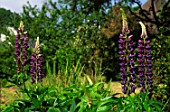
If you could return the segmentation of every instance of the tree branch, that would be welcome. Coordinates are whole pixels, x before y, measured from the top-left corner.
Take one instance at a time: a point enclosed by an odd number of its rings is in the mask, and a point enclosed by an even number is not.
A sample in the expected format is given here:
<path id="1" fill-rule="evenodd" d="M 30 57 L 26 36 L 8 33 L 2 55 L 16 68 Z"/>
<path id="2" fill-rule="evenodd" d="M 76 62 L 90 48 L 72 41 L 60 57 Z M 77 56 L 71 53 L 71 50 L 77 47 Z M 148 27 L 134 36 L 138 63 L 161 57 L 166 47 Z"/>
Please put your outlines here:
<path id="1" fill-rule="evenodd" d="M 151 20 L 152 19 L 147 18 L 149 19 L 143 18 L 132 11 L 130 7 L 128 5 L 128 8 L 131 14 L 138 18 L 139 19 L 143 21 L 148 22 L 155 24 L 156 24 L 156 22 Z M 142 10 L 143 10 L 143 9 L 142 8 Z"/>
<path id="2" fill-rule="evenodd" d="M 163 9 L 166 9 L 168 6 L 170 2 L 170 0 L 166 1 L 168 2 L 163 6 Z"/>
<path id="3" fill-rule="evenodd" d="M 156 0 L 151 0 L 151 5 L 153 16 L 155 20 L 157 26 L 158 26 L 159 28 L 160 24 L 159 20 L 156 14 L 154 1 Z"/>
<path id="4" fill-rule="evenodd" d="M 148 20 L 150 20 L 150 18 L 143 12 L 147 10 L 143 10 L 141 5 L 138 1 L 134 1 L 134 4 L 135 2 L 138 6 L 140 10 L 142 15 Z"/>

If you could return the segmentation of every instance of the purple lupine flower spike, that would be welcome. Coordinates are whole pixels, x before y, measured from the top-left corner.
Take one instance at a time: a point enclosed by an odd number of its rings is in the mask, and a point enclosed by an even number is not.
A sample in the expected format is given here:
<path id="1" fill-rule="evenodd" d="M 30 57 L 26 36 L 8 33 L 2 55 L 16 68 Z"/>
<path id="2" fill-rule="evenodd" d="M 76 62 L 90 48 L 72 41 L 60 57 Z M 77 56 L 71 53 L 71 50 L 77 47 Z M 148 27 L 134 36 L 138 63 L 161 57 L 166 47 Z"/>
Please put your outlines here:
<path id="1" fill-rule="evenodd" d="M 38 54 L 40 53 L 39 42 L 39 37 L 37 37 L 37 39 L 35 47 L 33 51 L 33 54 L 31 56 L 30 67 L 31 65 L 30 73 L 31 71 L 31 82 L 34 83 L 35 83 L 39 82 L 37 81 L 42 82 L 42 54 Z"/>
<path id="2" fill-rule="evenodd" d="M 25 35 L 28 34 L 23 32 L 24 30 L 24 26 L 22 20 L 20 24 L 20 25 L 17 31 L 17 35 L 15 39 L 15 51 L 14 56 L 15 54 L 15 60 L 17 67 L 17 73 L 20 74 L 18 73 L 22 73 L 26 72 L 25 67 L 26 63 L 28 59 L 28 47 L 29 49 L 28 44 L 28 37 Z"/>
<path id="3" fill-rule="evenodd" d="M 124 13 L 123 9 L 120 9 L 121 13 L 122 13 L 123 25 L 122 30 L 122 34 L 120 34 L 119 39 L 119 52 L 118 52 L 120 56 L 119 58 L 120 62 L 120 74 L 121 78 L 122 92 L 125 94 L 132 94 L 130 93 L 135 92 L 136 86 L 133 84 L 136 82 L 136 78 L 134 68 L 135 70 L 134 59 L 134 55 L 135 57 L 134 50 L 134 43 L 132 39 L 133 35 L 128 35 L 130 34 L 130 30 L 128 28 L 127 19 Z"/>
<path id="4" fill-rule="evenodd" d="M 141 91 L 144 92 L 148 91 L 149 93 L 150 98 L 152 94 L 153 93 L 151 93 L 153 89 L 152 84 L 153 83 L 152 78 L 152 59 L 151 50 L 150 41 L 147 34 L 145 26 L 142 22 L 139 22 L 142 28 L 142 31 L 141 38 L 138 42 L 138 56 L 139 68 L 138 68 L 140 79 Z M 144 66 L 139 66 L 142 65 Z"/>
<path id="5" fill-rule="evenodd" d="M 39 54 L 38 57 L 37 61 L 38 73 L 38 81 L 41 82 L 42 82 L 42 54 Z"/>
<path id="6" fill-rule="evenodd" d="M 31 57 L 30 65 L 31 69 L 30 67 L 31 78 L 31 82 L 34 83 L 35 83 L 36 76 L 35 72 L 36 74 L 36 64 L 35 59 L 36 61 L 36 55 L 34 54 L 32 54 Z"/>

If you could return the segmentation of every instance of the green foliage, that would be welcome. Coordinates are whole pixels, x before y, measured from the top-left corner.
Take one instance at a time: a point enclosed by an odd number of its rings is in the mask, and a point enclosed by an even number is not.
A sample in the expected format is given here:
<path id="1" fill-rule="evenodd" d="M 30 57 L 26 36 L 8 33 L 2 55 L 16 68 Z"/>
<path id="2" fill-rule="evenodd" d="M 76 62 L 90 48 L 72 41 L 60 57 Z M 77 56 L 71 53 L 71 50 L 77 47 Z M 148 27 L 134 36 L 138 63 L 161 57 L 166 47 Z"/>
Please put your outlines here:
<path id="1" fill-rule="evenodd" d="M 2 112 L 14 111 L 17 112 L 25 111 L 23 112 L 34 111 L 42 111 L 40 112 L 48 111 L 57 110 L 60 112 L 70 111 L 72 112 L 76 111 L 81 112 L 88 111 L 95 112 L 93 111 L 102 112 L 107 112 L 112 109 L 112 105 L 114 104 L 114 99 L 110 96 L 111 97 L 107 96 L 104 95 L 109 95 L 107 91 L 103 89 L 104 83 L 102 82 L 103 83 L 98 83 L 94 85 L 86 85 L 82 84 L 81 86 L 77 87 L 78 86 L 73 84 L 73 85 L 67 88 L 63 89 L 63 91 L 59 93 L 55 91 L 55 89 L 54 88 L 42 87 L 41 88 L 36 85 L 33 85 L 33 88 L 25 88 L 25 90 L 21 92 L 24 94 L 26 94 L 29 96 L 25 99 L 19 99 L 15 101 L 11 104 L 3 108 L 5 109 Z"/>
<path id="2" fill-rule="evenodd" d="M 16 74 L 16 63 L 14 61 L 15 57 L 14 52 L 15 47 L 14 49 L 15 42 L 14 41 L 15 36 L 9 36 L 6 41 L 0 43 L 0 58 L 1 56 L 0 61 L 0 63 L 3 63 L 1 64 L 0 65 L 1 69 L 0 70 L 0 78 L 7 80 L 3 82 L 9 81 L 8 82 L 14 83 L 12 84 L 17 84 L 22 85 L 20 84 L 24 82 L 22 81 L 26 81 L 28 79 L 28 75 L 26 74 L 20 73 L 22 74 Z M 28 72 L 28 66 L 25 67 L 27 67 L 27 71 L 25 72 Z M 4 83 L 4 85 L 1 86 L 5 86 L 5 84 L 5 83 Z M 30 50 L 29 51 L 30 53 Z"/>
<path id="3" fill-rule="evenodd" d="M 163 111 L 162 108 L 163 110 L 162 106 L 163 108 L 163 103 L 156 100 L 153 100 L 148 97 L 148 93 L 142 93 L 138 94 L 134 96 L 129 96 L 125 98 L 120 98 L 121 103 L 118 104 L 117 112 L 123 111 L 127 112 L 125 111 L 141 112 L 145 111 L 148 112 L 155 112 L 153 111 L 161 112 Z"/>
<path id="4" fill-rule="evenodd" d="M 153 51 L 152 49 L 153 57 L 153 64 L 154 80 L 154 84 L 155 92 L 154 90 L 155 95 L 154 95 L 156 100 L 157 99 L 163 102 L 166 102 L 169 96 L 170 96 L 169 91 L 170 91 L 169 87 L 169 83 L 170 75 L 169 77 L 170 71 L 170 64 L 169 59 L 170 61 L 170 55 L 169 51 L 170 47 L 169 43 L 170 41 L 170 36 L 166 36 L 162 34 L 164 30 L 162 28 L 162 32 L 159 32 L 161 33 L 157 35 L 157 38 L 154 38 L 152 41 Z"/>
<path id="5" fill-rule="evenodd" d="M 0 77 L 2 78 L 6 78 L 11 77 L 16 73 L 15 69 L 14 54 L 14 37 L 10 36 L 12 37 L 7 38 L 7 40 L 3 42 L 0 43 L 0 50 L 1 48 L 0 53 L 0 58 L 1 56 L 0 61 L 1 64 L 0 65 L 1 70 L 0 68 Z M 10 42 L 11 44 L 8 43 Z"/>
<path id="6" fill-rule="evenodd" d="M 105 112 L 111 110 L 112 108 L 113 102 L 114 104 L 112 97 L 106 96 L 104 95 L 108 95 L 107 91 L 103 90 L 104 84 L 103 82 L 93 85 L 81 84 L 80 88 L 75 85 L 72 86 L 68 88 L 66 88 L 67 91 L 62 94 L 65 94 L 61 96 L 64 98 L 63 100 L 74 100 L 75 104 L 76 104 L 75 109 L 76 111 L 80 112 L 89 111 L 94 112 L 92 111 L 97 111 L 97 112 L 101 111 Z M 63 96 L 67 96 L 65 98 Z"/>
<path id="7" fill-rule="evenodd" d="M 77 59 L 81 56 L 83 61 L 82 64 L 86 64 L 85 68 L 90 69 L 93 71 L 94 67 L 94 62 L 99 66 L 100 61 L 102 60 L 104 65 L 103 71 L 106 70 L 105 74 L 111 74 L 109 70 L 116 72 L 117 70 L 117 65 L 109 63 L 117 59 L 116 53 L 117 51 L 115 44 L 117 40 L 112 38 L 108 39 L 102 34 L 101 30 L 106 19 L 105 16 L 107 11 L 111 6 L 107 4 L 111 1 L 107 0 L 108 1 L 102 1 L 96 4 L 96 1 L 91 1 L 87 2 L 86 0 L 77 2 L 75 1 L 68 2 L 67 0 L 63 1 L 59 1 L 58 3 L 51 1 L 45 2 L 40 10 L 35 6 L 31 6 L 29 3 L 23 7 L 23 13 L 21 14 L 21 18 L 24 23 L 25 29 L 28 33 L 28 36 L 30 40 L 30 48 L 34 47 L 34 41 L 38 36 L 42 44 L 41 49 L 42 53 L 45 52 L 43 56 L 43 60 L 47 60 L 51 66 L 54 59 L 58 62 L 57 65 L 59 67 L 62 65 L 66 65 L 65 60 L 68 57 L 69 62 L 74 64 Z M 44 66 L 44 75 L 47 71 Z M 114 48 L 114 53 L 113 51 Z"/>
<path id="8" fill-rule="evenodd" d="M 11 12 L 10 10 L 7 10 L 3 8 L 0 8 L 0 19 L 1 17 L 0 22 L 0 27 L 1 25 L 0 30 L 0 34 L 3 33 L 4 34 L 8 34 L 6 27 L 7 26 L 15 26 L 17 22 L 18 22 L 20 18 L 19 14 Z"/>
<path id="9" fill-rule="evenodd" d="M 54 112 L 52 111 L 59 112 L 86 112 L 84 111 L 91 112 L 110 112 L 114 111 L 116 112 L 125 111 L 129 111 L 140 112 L 147 111 L 151 112 L 156 111 L 163 111 L 165 110 L 169 100 L 164 104 L 158 101 L 148 98 L 148 94 L 139 93 L 134 96 L 121 97 L 119 98 L 115 97 L 117 94 L 111 94 L 109 90 L 110 86 L 104 88 L 105 82 L 100 82 L 92 83 L 94 82 L 88 75 L 82 76 L 83 75 L 82 71 L 83 67 L 80 60 L 77 59 L 76 66 L 72 65 L 72 67 L 68 67 L 68 65 L 60 70 L 62 75 L 58 74 L 57 78 L 55 72 L 56 65 L 54 61 L 52 69 L 46 61 L 46 65 L 48 72 L 47 79 L 43 79 L 43 83 L 31 84 L 29 82 L 23 83 L 24 85 L 19 87 L 18 91 L 20 96 L 12 102 L 12 103 L 2 107 L 2 112 L 37 112 Z"/>
<path id="10" fill-rule="evenodd" d="M 86 6 L 86 2 L 85 1 L 79 2 L 76 4 L 77 10 L 73 11 L 71 8 L 73 4 L 69 4 L 65 1 L 62 2 L 60 8 L 56 7 L 56 2 L 49 1 L 43 5 L 41 10 L 35 7 L 32 7 L 29 3 L 28 5 L 23 7 L 22 19 L 24 23 L 24 24 L 29 32 L 29 37 L 33 40 L 38 36 L 39 36 L 42 44 L 43 44 L 42 48 L 42 52 L 46 52 L 43 56 L 43 60 L 48 60 L 50 65 L 52 65 L 52 63 L 53 59 L 54 59 L 58 60 L 58 64 L 59 66 L 64 64 L 65 66 L 65 57 L 69 58 L 69 63 L 75 63 L 75 62 L 81 55 L 83 58 L 84 62 L 81 62 L 88 65 L 89 64 L 98 58 L 102 57 L 103 48 L 105 44 L 103 41 L 102 34 L 99 27 L 100 24 L 104 19 L 103 13 L 104 9 L 90 11 L 88 15 L 87 14 L 86 10 L 88 10 L 88 6 L 84 9 L 80 10 L 79 9 L 78 7 L 82 7 Z M 99 50 L 101 54 L 98 53 Z M 96 51 L 97 55 L 95 53 Z"/>
<path id="11" fill-rule="evenodd" d="M 112 109 L 112 105 L 115 103 L 114 100 L 109 91 L 109 86 L 108 88 L 104 88 L 104 82 L 99 82 L 95 84 L 94 85 L 92 81 L 88 76 L 84 77 L 81 77 L 82 73 L 82 68 L 80 63 L 80 59 L 76 62 L 76 66 L 72 65 L 73 68 L 66 69 L 69 67 L 67 66 L 61 70 L 62 76 L 56 78 L 55 71 L 55 62 L 52 71 L 50 67 L 49 68 L 48 61 L 46 65 L 48 72 L 52 74 L 48 74 L 47 78 L 47 82 L 50 82 L 48 83 L 42 83 L 36 84 L 30 85 L 32 84 L 22 83 L 25 85 L 21 86 L 20 85 L 19 91 L 23 97 L 19 99 L 14 100 L 14 102 L 7 106 L 3 109 L 4 112 L 13 111 L 19 112 L 24 111 L 24 112 L 33 111 L 42 111 L 40 112 L 47 111 L 56 111 L 63 112 L 68 111 L 72 112 L 77 111 L 81 112 L 88 111 L 106 112 Z M 66 81 L 65 83 L 65 79 L 67 79 Z"/>
<path id="12" fill-rule="evenodd" d="M 17 24 L 17 22 L 18 22 L 20 18 L 19 14 L 11 12 L 10 10 L 7 10 L 3 8 L 0 8 L 0 27 L 1 25 L 0 30 L 0 34 L 4 34 L 7 35 L 6 41 L 2 42 L 0 42 L 0 58 L 1 56 L 0 61 L 1 64 L 0 65 L 1 70 L 0 68 L 0 78 L 5 79 L 9 81 L 9 78 L 13 77 L 13 76 L 16 72 L 15 70 L 16 68 L 14 60 L 14 37 L 15 39 L 14 35 L 11 35 L 7 28 L 8 27 L 10 26 L 11 27 L 15 25 L 13 24 L 17 25 L 20 23 Z M 5 83 L 4 84 L 1 86 L 5 86 Z M 3 81 L 5 82 L 7 81 Z"/>

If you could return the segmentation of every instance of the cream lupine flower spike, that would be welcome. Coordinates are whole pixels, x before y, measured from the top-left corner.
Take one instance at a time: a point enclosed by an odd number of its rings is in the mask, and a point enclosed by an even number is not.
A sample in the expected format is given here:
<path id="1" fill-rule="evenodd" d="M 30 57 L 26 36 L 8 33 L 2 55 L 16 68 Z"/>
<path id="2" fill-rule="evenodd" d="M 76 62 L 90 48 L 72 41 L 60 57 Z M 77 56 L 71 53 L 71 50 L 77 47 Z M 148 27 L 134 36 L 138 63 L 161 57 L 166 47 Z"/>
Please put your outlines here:
<path id="1" fill-rule="evenodd" d="M 39 45 L 39 37 L 37 37 L 36 46 L 35 44 L 34 52 L 37 54 L 39 54 L 40 50 Z"/>
<path id="2" fill-rule="evenodd" d="M 142 29 L 141 38 L 146 37 L 147 38 L 148 37 L 147 34 L 145 25 L 140 21 L 139 24 L 140 24 Z"/>
<path id="3" fill-rule="evenodd" d="M 20 28 L 23 32 L 24 28 L 23 21 L 21 21 L 20 23 L 19 30 Z"/>
<path id="4" fill-rule="evenodd" d="M 122 30 L 123 32 L 129 29 L 128 28 L 127 18 L 125 14 L 123 9 L 121 7 L 120 9 L 122 16 L 123 21 L 122 22 L 123 25 Z"/>

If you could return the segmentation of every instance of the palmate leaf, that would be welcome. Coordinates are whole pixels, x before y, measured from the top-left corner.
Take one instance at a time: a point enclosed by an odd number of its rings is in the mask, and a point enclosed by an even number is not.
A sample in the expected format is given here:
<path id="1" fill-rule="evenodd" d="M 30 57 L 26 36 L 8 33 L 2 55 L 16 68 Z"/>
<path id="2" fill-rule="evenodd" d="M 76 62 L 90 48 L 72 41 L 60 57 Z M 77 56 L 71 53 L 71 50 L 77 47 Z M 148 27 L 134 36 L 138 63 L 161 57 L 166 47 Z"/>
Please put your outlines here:
<path id="1" fill-rule="evenodd" d="M 1 111 L 3 112 L 14 112 L 14 108 L 12 106 L 8 105 L 9 106 L 5 107 L 6 108 Z"/>
<path id="2" fill-rule="evenodd" d="M 48 112 L 61 112 L 59 108 L 50 107 L 47 111 Z"/>
<path id="3" fill-rule="evenodd" d="M 61 112 L 59 108 L 50 107 L 47 111 L 48 112 Z"/>
<path id="4" fill-rule="evenodd" d="M 164 105 L 161 111 L 163 111 L 165 109 L 169 102 L 170 99 L 170 97 Z"/>
<path id="5" fill-rule="evenodd" d="M 98 105 L 97 112 L 109 112 L 107 111 L 111 110 L 112 106 L 113 107 L 112 103 L 115 101 L 111 98 L 113 97 L 107 97 L 102 99 L 101 99 Z"/>
<path id="6" fill-rule="evenodd" d="M 16 85 L 14 84 L 9 84 L 11 85 L 6 85 L 2 88 L 7 88 L 14 87 Z"/>
<path id="7" fill-rule="evenodd" d="M 155 100 L 149 100 L 149 104 L 151 105 L 154 104 L 162 106 L 164 104 L 162 102 Z"/>
<path id="8" fill-rule="evenodd" d="M 76 104 L 74 100 L 73 99 L 69 112 L 75 112 L 76 106 Z"/>
<path id="9" fill-rule="evenodd" d="M 92 89 L 95 91 L 97 91 L 97 88 L 100 86 L 104 86 L 104 82 L 100 82 L 92 86 Z"/>
<path id="10" fill-rule="evenodd" d="M 102 106 L 96 109 L 98 110 L 95 112 L 108 112 L 110 109 L 111 111 L 112 105 L 104 105 L 106 106 Z"/>
<path id="11" fill-rule="evenodd" d="M 161 112 L 161 106 L 154 104 L 151 105 L 159 112 Z"/>
<path id="12" fill-rule="evenodd" d="M 32 99 L 33 105 L 32 106 L 36 108 L 40 106 L 40 101 L 39 103 L 38 99 L 34 99 L 36 98 Z"/>
<path id="13" fill-rule="evenodd" d="M 60 108 L 61 112 L 67 112 L 69 111 L 65 108 L 61 108 L 61 110 Z"/>
<path id="14" fill-rule="evenodd" d="M 155 110 L 161 111 L 161 107 L 163 106 L 163 103 L 155 100 L 150 100 L 149 102 L 150 106 L 154 107 L 155 108 L 157 109 Z"/>
<path id="15" fill-rule="evenodd" d="M 93 91 L 93 89 L 90 93 L 90 96 L 93 98 L 102 98 L 101 94 L 98 93 Z"/>
<path id="16" fill-rule="evenodd" d="M 77 104 L 76 108 L 79 108 L 78 112 L 85 112 L 86 109 L 88 105 L 87 102 L 85 102 L 81 101 L 81 102 Z"/>
<path id="17" fill-rule="evenodd" d="M 59 103 L 58 102 L 58 98 L 57 98 L 54 100 L 53 107 L 56 107 Z"/>
<path id="18" fill-rule="evenodd" d="M 148 110 L 150 106 L 149 107 L 148 103 L 144 103 L 143 105 L 146 111 L 147 110 Z"/>

